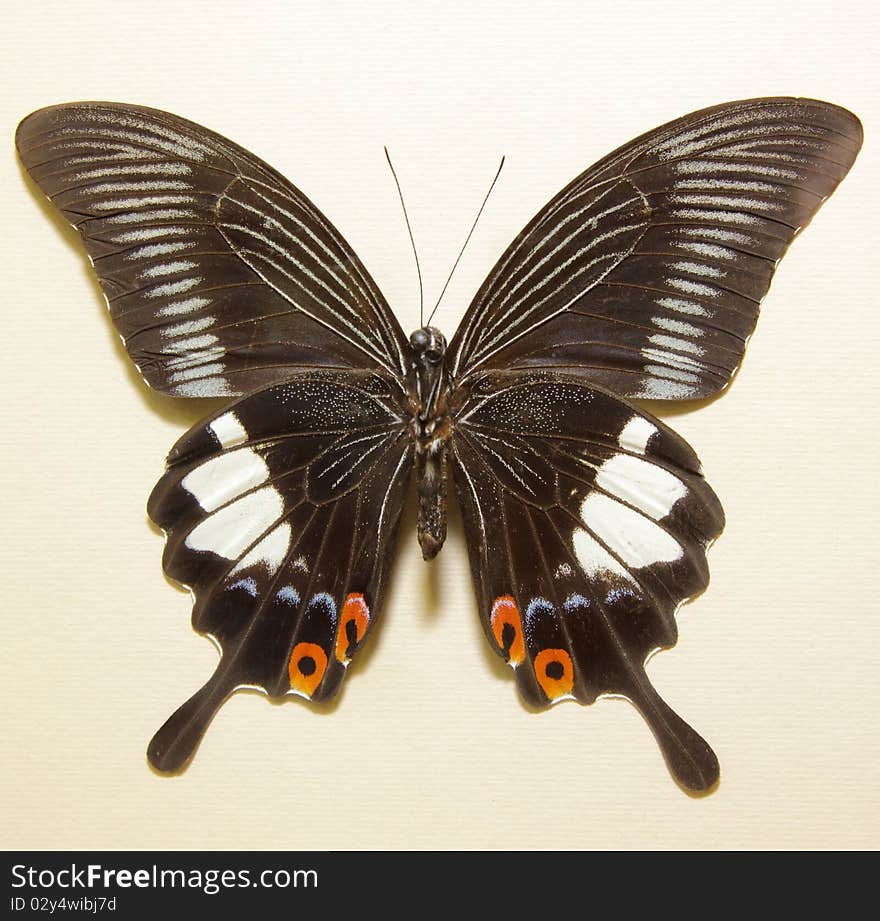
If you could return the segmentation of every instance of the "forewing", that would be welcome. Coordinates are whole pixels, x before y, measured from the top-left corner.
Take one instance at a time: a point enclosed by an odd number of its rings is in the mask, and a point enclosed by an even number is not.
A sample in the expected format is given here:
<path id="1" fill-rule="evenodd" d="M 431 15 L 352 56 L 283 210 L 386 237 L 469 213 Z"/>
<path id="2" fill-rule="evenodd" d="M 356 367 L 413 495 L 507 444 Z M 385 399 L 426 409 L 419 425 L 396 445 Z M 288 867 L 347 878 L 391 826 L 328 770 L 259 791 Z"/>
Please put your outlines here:
<path id="1" fill-rule="evenodd" d="M 179 397 L 242 394 L 288 377 L 292 369 L 317 366 L 381 368 L 393 374 L 403 373 L 404 335 L 373 280 L 341 235 L 302 193 L 255 156 L 213 132 L 163 111 L 111 103 L 78 103 L 39 109 L 18 126 L 16 142 L 21 160 L 36 183 L 80 233 L 107 299 L 110 315 L 130 355 L 149 386 Z"/>
<path id="2" fill-rule="evenodd" d="M 603 693 L 625 695 L 640 709 L 653 730 L 675 777 L 686 787 L 699 790 L 711 787 L 718 777 L 718 762 L 706 742 L 662 701 L 645 676 L 644 663 L 649 653 L 676 643 L 675 609 L 708 585 L 705 549 L 724 527 L 722 507 L 701 474 L 698 459 L 686 443 L 666 426 L 607 392 L 578 380 L 539 374 L 496 373 L 481 381 L 453 422 L 452 455 L 455 482 L 462 509 L 471 564 L 484 626 L 491 645 L 514 668 L 520 692 L 531 704 L 542 707 L 571 697 L 587 704 Z"/>
<path id="3" fill-rule="evenodd" d="M 166 722 L 153 739 L 147 752 L 153 765 L 162 771 L 177 771 L 187 762 L 211 718 L 229 694 L 240 687 L 258 687 L 273 697 L 292 694 L 318 701 L 336 693 L 350 660 L 376 622 L 395 543 L 396 530 L 412 462 L 411 443 L 389 385 L 378 374 L 301 374 L 289 382 L 254 393 L 187 433 L 170 452 L 166 472 L 153 491 L 148 508 L 150 516 L 168 534 L 163 563 L 168 575 L 192 589 L 194 629 L 213 637 L 222 657 L 212 678 Z"/>
<path id="4" fill-rule="evenodd" d="M 862 126 L 850 112 L 822 101 L 791 98 L 766 98 L 729 103 L 693 113 L 640 136 L 581 174 L 536 215 L 504 254 L 481 287 L 450 346 L 453 374 L 460 380 L 476 369 L 555 368 L 578 374 L 629 398 L 688 399 L 707 396 L 725 387 L 739 365 L 779 258 L 850 169 L 862 142 Z"/>

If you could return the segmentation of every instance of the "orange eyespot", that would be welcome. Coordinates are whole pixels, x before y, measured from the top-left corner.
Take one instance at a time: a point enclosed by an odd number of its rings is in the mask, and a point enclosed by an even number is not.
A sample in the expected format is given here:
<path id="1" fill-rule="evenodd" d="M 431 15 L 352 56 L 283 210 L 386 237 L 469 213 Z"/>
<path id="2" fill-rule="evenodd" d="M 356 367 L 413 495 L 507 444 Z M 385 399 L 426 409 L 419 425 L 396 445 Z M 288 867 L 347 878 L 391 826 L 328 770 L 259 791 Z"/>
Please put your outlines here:
<path id="1" fill-rule="evenodd" d="M 571 659 L 567 651 L 560 649 L 545 649 L 538 653 L 534 660 L 534 666 L 535 674 L 540 685 L 549 700 L 554 701 L 572 692 L 574 681 L 573 667 Z"/>
<path id="2" fill-rule="evenodd" d="M 496 598 L 492 606 L 490 621 L 493 637 L 509 663 L 515 667 L 521 663 L 525 657 L 525 650 L 520 613 L 514 598 L 510 594 Z"/>
<path id="3" fill-rule="evenodd" d="M 352 593 L 347 596 L 343 605 L 337 633 L 335 653 L 337 660 L 344 663 L 348 662 L 356 646 L 362 641 L 370 621 L 370 612 L 363 595 L 359 593 Z"/>
<path id="4" fill-rule="evenodd" d="M 296 691 L 305 696 L 310 698 L 322 680 L 327 667 L 327 656 L 322 647 L 314 643 L 300 642 L 293 648 L 288 667 L 291 690 Z"/>

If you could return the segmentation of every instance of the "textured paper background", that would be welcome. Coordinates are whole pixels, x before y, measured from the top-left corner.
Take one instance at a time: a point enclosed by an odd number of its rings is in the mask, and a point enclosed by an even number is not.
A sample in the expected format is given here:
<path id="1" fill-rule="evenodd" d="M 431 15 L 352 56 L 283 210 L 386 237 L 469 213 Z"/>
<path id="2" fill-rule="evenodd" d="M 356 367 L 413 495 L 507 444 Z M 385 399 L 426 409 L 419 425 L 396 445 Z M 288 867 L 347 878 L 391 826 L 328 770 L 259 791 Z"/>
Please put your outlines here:
<path id="1" fill-rule="evenodd" d="M 208 3 L 4 3 L 0 44 L 3 323 L 2 374 L 3 541 L 1 846 L 120 848 L 742 848 L 876 846 L 880 795 L 877 558 L 877 233 L 878 15 L 869 3 L 608 3 Z M 382 628 L 355 665 L 337 704 L 317 711 L 295 702 L 273 707 L 255 693 L 239 694 L 221 711 L 187 774 L 169 781 L 150 772 L 143 753 L 153 730 L 209 675 L 217 655 L 188 625 L 189 597 L 167 584 L 160 571 L 161 536 L 145 521 L 145 501 L 172 442 L 211 407 L 150 394 L 126 361 L 79 243 L 26 181 L 11 147 L 16 121 L 38 106 L 76 99 L 115 99 L 166 108 L 225 133 L 282 169 L 330 216 L 360 254 L 409 331 L 418 323 L 416 278 L 382 144 L 389 144 L 403 183 L 424 267 L 428 301 L 435 299 L 502 152 L 509 162 L 437 318 L 450 334 L 483 276 L 526 219 L 577 172 L 618 144 L 670 118 L 723 100 L 770 94 L 812 95 L 847 105 L 866 123 L 867 144 L 850 176 L 782 263 L 740 376 L 722 398 L 662 412 L 696 448 L 728 514 L 728 528 L 711 552 L 712 586 L 680 615 L 680 645 L 650 662 L 649 674 L 665 697 L 713 743 L 723 764 L 721 788 L 704 800 L 690 799 L 673 784 L 646 726 L 627 703 L 567 704 L 539 716 L 522 708 L 506 670 L 487 648 L 478 623 L 457 514 L 446 549 L 431 567 L 420 562 L 410 508 Z"/>

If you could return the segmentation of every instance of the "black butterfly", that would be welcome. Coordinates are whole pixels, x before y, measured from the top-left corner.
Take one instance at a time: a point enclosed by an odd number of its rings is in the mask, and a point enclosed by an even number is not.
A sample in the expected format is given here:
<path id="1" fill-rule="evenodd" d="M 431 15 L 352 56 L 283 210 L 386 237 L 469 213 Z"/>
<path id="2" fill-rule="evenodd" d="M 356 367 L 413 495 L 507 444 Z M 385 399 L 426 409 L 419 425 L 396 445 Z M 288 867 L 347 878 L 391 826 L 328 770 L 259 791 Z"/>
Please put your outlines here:
<path id="1" fill-rule="evenodd" d="M 767 97 L 698 111 L 641 136 L 582 173 L 542 209 L 510 245 L 479 290 L 449 346 L 434 327 L 419 328 L 407 339 L 373 280 L 341 235 L 300 191 L 252 154 L 204 128 L 164 112 L 114 103 L 79 103 L 42 109 L 23 120 L 15 137 L 20 157 L 34 180 L 81 234 L 128 352 L 150 386 L 176 397 L 242 397 L 177 442 L 149 502 L 149 514 L 168 534 L 163 567 L 194 592 L 193 627 L 214 637 L 223 654 L 213 678 L 165 722 L 148 747 L 149 760 L 160 771 L 178 771 L 188 761 L 213 714 L 233 690 L 246 686 L 319 700 L 332 696 L 379 615 L 407 484 L 415 468 L 419 499 L 418 535 L 426 560 L 438 553 L 445 536 L 447 471 L 450 467 L 461 506 L 480 611 L 488 641 L 513 668 L 521 693 L 534 706 L 613 693 L 628 697 L 646 717 L 678 782 L 705 791 L 720 771 L 712 748 L 661 700 L 643 672 L 647 655 L 676 643 L 675 609 L 707 586 L 706 548 L 723 530 L 723 512 L 690 447 L 666 425 L 629 403 L 630 398 L 677 400 L 707 397 L 728 385 L 741 360 L 778 259 L 851 167 L 863 137 L 855 116 L 823 101 Z"/>

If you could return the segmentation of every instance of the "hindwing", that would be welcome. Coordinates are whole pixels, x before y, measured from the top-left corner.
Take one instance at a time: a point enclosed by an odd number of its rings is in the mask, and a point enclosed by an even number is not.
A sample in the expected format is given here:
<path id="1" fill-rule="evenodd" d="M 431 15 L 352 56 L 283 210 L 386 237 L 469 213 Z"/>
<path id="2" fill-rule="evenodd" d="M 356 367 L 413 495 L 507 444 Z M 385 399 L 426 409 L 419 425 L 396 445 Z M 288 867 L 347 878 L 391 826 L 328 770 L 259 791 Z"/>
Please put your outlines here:
<path id="1" fill-rule="evenodd" d="M 212 678 L 164 724 L 147 750 L 151 761 L 161 771 L 179 770 L 189 758 L 216 709 L 238 687 L 258 687 L 274 698 L 291 693 L 314 701 L 336 693 L 348 665 L 376 621 L 394 548 L 398 521 L 412 464 L 412 448 L 390 384 L 375 373 L 301 374 L 290 381 L 252 394 L 187 433 L 170 452 L 166 473 L 154 489 L 148 506 L 150 517 L 168 533 L 163 565 L 169 576 L 191 588 L 194 596 L 193 626 L 214 639 L 223 655 Z"/>
<path id="2" fill-rule="evenodd" d="M 705 790 L 718 779 L 718 763 L 710 747 L 659 698 L 644 673 L 647 655 L 676 643 L 675 611 L 682 602 L 703 590 L 709 581 L 705 551 L 724 526 L 721 504 L 702 476 L 697 457 L 687 444 L 666 426 L 612 394 L 577 379 L 534 373 L 500 372 L 483 377 L 453 421 L 452 458 L 480 612 L 490 644 L 514 669 L 521 694 L 533 705 L 544 706 L 571 698 L 588 704 L 604 692 L 626 696 L 640 709 L 652 728 L 676 778 L 687 788 Z"/>

